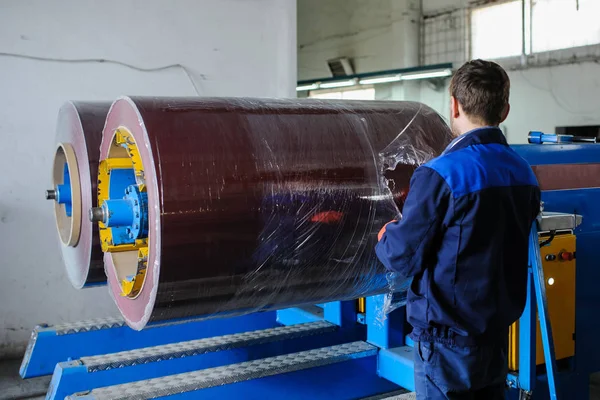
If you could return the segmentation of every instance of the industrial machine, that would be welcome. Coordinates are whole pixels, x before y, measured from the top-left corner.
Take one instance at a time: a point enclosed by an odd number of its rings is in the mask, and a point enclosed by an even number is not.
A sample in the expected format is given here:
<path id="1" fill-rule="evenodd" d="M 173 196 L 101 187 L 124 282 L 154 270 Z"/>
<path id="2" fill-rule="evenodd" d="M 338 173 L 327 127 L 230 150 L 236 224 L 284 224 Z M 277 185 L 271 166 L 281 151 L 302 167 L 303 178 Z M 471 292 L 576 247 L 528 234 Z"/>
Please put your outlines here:
<path id="1" fill-rule="evenodd" d="M 117 318 L 68 324 L 38 326 L 34 330 L 20 370 L 22 378 L 53 374 L 47 399 L 208 399 L 241 397 L 247 399 L 285 398 L 294 399 L 362 399 L 414 391 L 413 368 L 413 348 L 403 306 L 384 316 L 388 297 L 384 292 L 368 296 L 296 307 L 196 319 L 178 313 L 166 320 L 146 318 L 147 326 L 139 331 L 130 328 L 134 323 Z M 543 211 L 531 232 L 528 293 L 526 308 L 520 320 L 511 327 L 509 335 L 508 397 L 589 399 L 589 375 L 600 369 L 600 349 L 596 344 L 600 321 L 595 315 L 600 306 L 600 291 L 596 289 L 600 276 L 594 249 L 600 239 L 600 216 L 597 205 L 600 200 L 600 147 L 592 143 L 575 144 L 554 139 L 555 144 L 514 145 L 514 149 L 532 165 L 542 189 Z M 125 218 L 130 231 L 100 233 L 105 250 L 121 241 L 131 254 L 133 268 L 126 267 L 113 278 L 122 298 L 139 294 L 148 266 L 147 243 L 126 210 L 121 214 L 115 211 L 110 216 Z M 135 161 L 139 156 L 126 132 L 122 131 L 111 141 L 104 141 L 99 174 L 124 189 L 139 181 L 139 174 L 125 177 L 108 177 L 119 161 L 105 156 L 124 148 L 123 158 L 139 167 L 149 166 L 148 159 Z M 93 208 L 91 218 L 105 224 L 102 229 L 111 224 L 101 208 Z M 127 199 L 144 204 L 144 194 L 127 189 Z M 99 198 L 111 199 L 109 187 L 99 187 Z M 542 142 L 540 135 L 533 134 L 532 141 Z M 114 211 L 122 204 L 108 204 Z"/>

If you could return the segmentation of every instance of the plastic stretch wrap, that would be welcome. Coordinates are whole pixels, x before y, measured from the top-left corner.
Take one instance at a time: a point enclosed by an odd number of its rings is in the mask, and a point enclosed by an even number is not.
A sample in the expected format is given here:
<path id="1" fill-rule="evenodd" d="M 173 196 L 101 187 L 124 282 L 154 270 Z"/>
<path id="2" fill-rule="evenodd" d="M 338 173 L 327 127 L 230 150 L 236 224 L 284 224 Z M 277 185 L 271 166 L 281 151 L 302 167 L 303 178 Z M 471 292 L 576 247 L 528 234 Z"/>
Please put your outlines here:
<path id="1" fill-rule="evenodd" d="M 98 234 L 98 226 L 89 221 L 87 214 L 90 207 L 96 206 L 97 201 L 96 188 L 99 159 L 99 150 L 102 139 L 102 132 L 107 114 L 110 107 L 110 102 L 68 102 L 63 105 L 59 111 L 56 134 L 57 154 L 62 152 L 62 148 L 71 148 L 75 157 L 76 166 L 69 166 L 73 190 L 80 187 L 80 205 L 70 218 L 77 216 L 79 234 L 70 245 L 61 242 L 62 254 L 68 277 L 73 286 L 79 289 L 83 287 L 92 286 L 106 283 L 107 278 L 104 272 L 103 257 Z M 61 224 L 65 217 L 65 209 L 57 204 L 56 215 L 60 235 Z M 61 159 L 55 159 L 55 169 L 62 166 L 56 164 Z"/>
<path id="2" fill-rule="evenodd" d="M 450 139 L 450 130 L 438 114 L 423 104 L 406 102 L 380 102 L 203 98 L 121 98 L 114 103 L 108 115 L 101 148 L 101 159 L 106 158 L 115 129 L 123 126 L 132 133 L 141 155 L 148 195 L 149 223 L 149 254 L 145 282 L 137 298 L 122 297 L 112 253 L 106 253 L 104 259 L 111 293 L 129 326 L 139 330 L 150 320 L 237 314 L 269 309 L 357 298 L 389 291 L 388 275 L 374 253 L 379 228 L 399 214 L 415 167 L 443 150 Z"/>

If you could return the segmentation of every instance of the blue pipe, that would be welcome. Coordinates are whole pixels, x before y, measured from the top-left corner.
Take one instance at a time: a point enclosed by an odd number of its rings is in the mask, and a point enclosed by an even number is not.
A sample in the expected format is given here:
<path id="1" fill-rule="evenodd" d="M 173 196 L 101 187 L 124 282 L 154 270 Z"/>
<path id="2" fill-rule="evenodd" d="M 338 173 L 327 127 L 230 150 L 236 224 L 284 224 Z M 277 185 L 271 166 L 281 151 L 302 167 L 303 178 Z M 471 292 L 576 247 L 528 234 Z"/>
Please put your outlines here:
<path id="1" fill-rule="evenodd" d="M 596 143 L 596 138 L 585 137 L 563 134 L 548 134 L 538 131 L 530 131 L 528 138 L 528 142 L 532 144 L 555 143 L 564 143 L 585 142 Z"/>

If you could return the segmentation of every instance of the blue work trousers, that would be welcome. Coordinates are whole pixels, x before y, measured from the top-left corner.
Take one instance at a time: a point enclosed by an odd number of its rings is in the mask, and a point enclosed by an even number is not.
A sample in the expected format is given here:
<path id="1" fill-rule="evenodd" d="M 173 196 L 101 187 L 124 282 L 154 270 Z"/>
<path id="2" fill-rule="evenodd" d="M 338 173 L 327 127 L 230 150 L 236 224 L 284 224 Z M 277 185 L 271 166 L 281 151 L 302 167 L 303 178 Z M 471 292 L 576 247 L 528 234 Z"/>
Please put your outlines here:
<path id="1" fill-rule="evenodd" d="M 415 342 L 414 361 L 415 385 L 417 400 L 436 400 L 440 399 L 449 400 L 505 400 L 505 383 L 508 370 L 507 362 L 507 339 L 486 345 L 469 347 L 462 347 L 427 341 Z"/>

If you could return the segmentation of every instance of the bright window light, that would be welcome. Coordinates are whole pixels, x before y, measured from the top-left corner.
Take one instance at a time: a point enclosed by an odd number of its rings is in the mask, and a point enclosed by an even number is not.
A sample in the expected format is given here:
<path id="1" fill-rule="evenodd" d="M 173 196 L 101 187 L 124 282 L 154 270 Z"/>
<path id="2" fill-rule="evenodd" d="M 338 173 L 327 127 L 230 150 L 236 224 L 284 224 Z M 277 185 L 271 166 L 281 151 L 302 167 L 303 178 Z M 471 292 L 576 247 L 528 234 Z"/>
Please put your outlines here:
<path id="1" fill-rule="evenodd" d="M 576 1 L 554 0 L 537 0 L 533 2 L 532 17 L 532 52 L 541 52 L 600 43 L 600 0 L 578 0 L 579 10 Z"/>
<path id="2" fill-rule="evenodd" d="M 350 90 L 330 92 L 311 92 L 309 97 L 313 98 L 324 99 L 336 99 L 359 100 L 375 100 L 375 88 L 368 88 L 366 89 Z"/>
<path id="3" fill-rule="evenodd" d="M 471 14 L 471 40 L 472 58 L 493 59 L 520 55 L 522 51 L 522 42 L 523 38 L 522 27 L 522 4 L 520 0 L 510 1 L 511 2 L 497 4 L 474 9 Z"/>
<path id="4" fill-rule="evenodd" d="M 311 92 L 309 95 L 310 98 L 325 99 L 342 99 L 342 92 L 338 91 L 334 92 Z"/>

